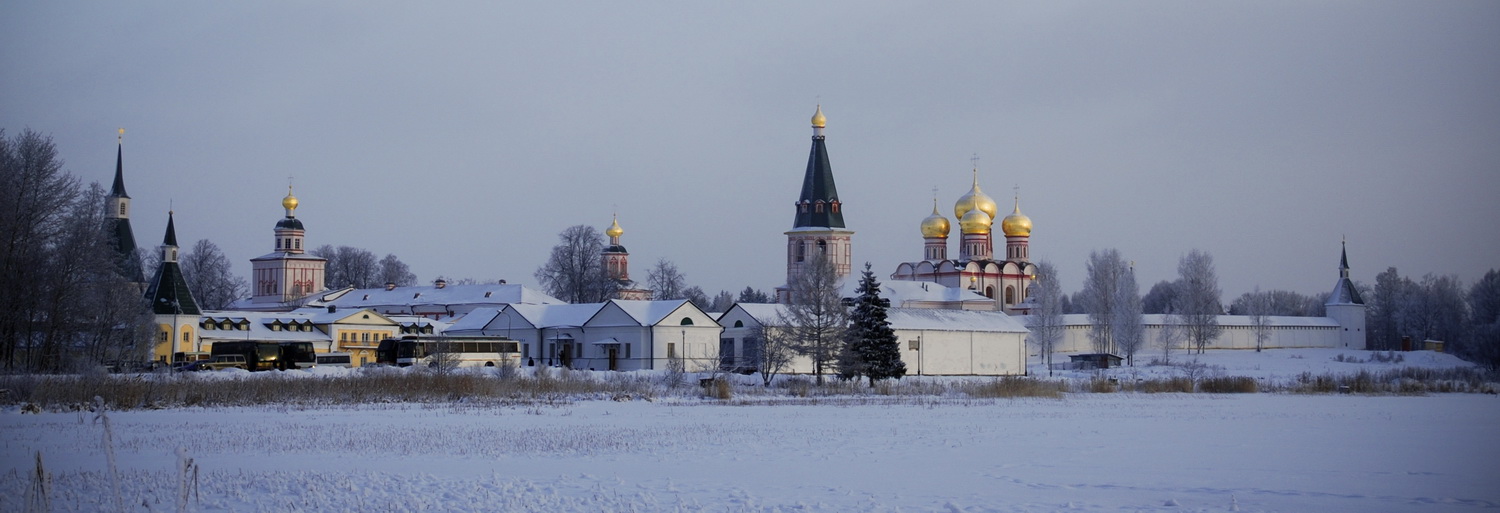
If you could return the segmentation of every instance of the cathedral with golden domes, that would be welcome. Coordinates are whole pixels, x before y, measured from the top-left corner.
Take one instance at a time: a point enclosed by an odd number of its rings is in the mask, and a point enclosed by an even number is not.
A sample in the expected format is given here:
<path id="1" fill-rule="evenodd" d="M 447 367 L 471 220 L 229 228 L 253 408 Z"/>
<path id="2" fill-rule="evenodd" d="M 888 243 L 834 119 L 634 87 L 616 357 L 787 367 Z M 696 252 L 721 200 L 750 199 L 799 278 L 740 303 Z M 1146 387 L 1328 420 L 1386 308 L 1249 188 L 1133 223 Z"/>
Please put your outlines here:
<path id="1" fill-rule="evenodd" d="M 935 198 L 932 214 L 920 222 L 920 232 L 924 241 L 923 260 L 899 264 L 891 280 L 927 282 L 971 291 L 993 300 L 995 309 L 1014 314 L 1028 313 L 1030 285 L 1035 276 L 1035 265 L 1030 260 L 1028 240 L 1033 226 L 1030 218 L 1020 212 L 1018 196 L 1012 213 L 1000 220 L 1000 227 L 1006 241 L 1005 254 L 999 258 L 994 252 L 993 229 L 998 212 L 997 203 L 981 190 L 976 167 L 971 189 L 955 203 L 954 210 L 961 231 L 958 258 L 950 259 L 948 255 L 949 221 L 940 212 Z"/>

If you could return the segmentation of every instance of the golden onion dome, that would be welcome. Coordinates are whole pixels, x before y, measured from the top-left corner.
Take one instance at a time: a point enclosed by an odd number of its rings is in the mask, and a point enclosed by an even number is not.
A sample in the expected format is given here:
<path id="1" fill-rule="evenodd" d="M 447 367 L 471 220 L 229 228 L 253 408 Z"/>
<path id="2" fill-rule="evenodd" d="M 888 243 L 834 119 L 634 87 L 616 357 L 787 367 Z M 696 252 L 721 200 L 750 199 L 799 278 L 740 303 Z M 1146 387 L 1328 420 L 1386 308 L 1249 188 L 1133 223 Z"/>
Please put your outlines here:
<path id="1" fill-rule="evenodd" d="M 967 234 L 987 234 L 990 232 L 993 218 L 984 211 L 977 209 L 972 209 L 959 220 L 962 233 Z"/>
<path id="2" fill-rule="evenodd" d="M 605 233 L 608 236 L 613 238 L 621 236 L 624 232 L 622 228 L 620 227 L 616 218 L 613 222 L 611 227 L 606 230 Z"/>
<path id="3" fill-rule="evenodd" d="M 287 196 L 283 199 L 282 204 L 289 214 L 298 207 L 299 203 L 297 199 L 292 193 L 292 189 L 289 185 Z"/>
<path id="4" fill-rule="evenodd" d="M 1008 215 L 1002 220 L 1001 227 L 1004 234 L 1009 237 L 1028 237 L 1032 230 L 1032 222 L 1028 216 L 1020 213 L 1017 199 L 1015 208 L 1012 214 Z"/>
<path id="5" fill-rule="evenodd" d="M 955 205 L 955 216 L 960 217 L 965 216 L 969 211 L 977 209 L 985 213 L 992 220 L 997 216 L 998 208 L 994 200 L 982 192 L 977 182 L 977 169 L 974 170 L 975 176 L 971 190 L 959 199 Z"/>
<path id="6" fill-rule="evenodd" d="M 811 126 L 817 128 L 825 128 L 826 124 L 826 118 L 821 111 L 821 106 L 819 104 L 815 113 L 811 119 Z"/>
<path id="7" fill-rule="evenodd" d="M 950 222 L 938 212 L 936 199 L 934 199 L 934 205 L 932 214 L 923 220 L 920 226 L 923 238 L 948 237 L 950 230 Z"/>

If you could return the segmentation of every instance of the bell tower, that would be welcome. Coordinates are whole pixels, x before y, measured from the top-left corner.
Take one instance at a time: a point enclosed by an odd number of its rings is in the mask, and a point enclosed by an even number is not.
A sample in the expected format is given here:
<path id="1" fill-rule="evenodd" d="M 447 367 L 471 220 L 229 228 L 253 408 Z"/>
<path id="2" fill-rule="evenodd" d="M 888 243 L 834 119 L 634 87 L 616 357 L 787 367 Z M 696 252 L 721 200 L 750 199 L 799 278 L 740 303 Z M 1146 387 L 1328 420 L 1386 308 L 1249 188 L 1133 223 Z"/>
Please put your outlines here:
<path id="1" fill-rule="evenodd" d="M 819 258 L 827 258 L 840 278 L 847 277 L 851 271 L 853 231 L 846 228 L 843 216 L 842 203 L 838 195 L 826 148 L 824 132 L 826 119 L 819 105 L 811 121 L 813 132 L 811 150 L 799 199 L 794 205 L 795 212 L 793 229 L 784 233 L 788 236 L 787 255 L 787 285 L 776 288 L 778 301 L 784 303 L 790 300 L 790 285 L 809 263 Z"/>

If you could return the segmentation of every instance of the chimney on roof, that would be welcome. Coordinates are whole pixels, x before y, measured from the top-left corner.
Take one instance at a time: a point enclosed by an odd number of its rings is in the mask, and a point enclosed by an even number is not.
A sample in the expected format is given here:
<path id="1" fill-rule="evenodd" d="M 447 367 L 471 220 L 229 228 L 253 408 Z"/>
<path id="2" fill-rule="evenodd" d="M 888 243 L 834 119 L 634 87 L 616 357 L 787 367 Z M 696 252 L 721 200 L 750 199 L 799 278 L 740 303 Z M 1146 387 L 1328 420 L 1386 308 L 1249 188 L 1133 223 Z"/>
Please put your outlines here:
<path id="1" fill-rule="evenodd" d="M 436 288 L 441 289 L 445 288 L 446 286 L 446 281 L 442 279 L 437 279 L 434 284 Z"/>
<path id="2" fill-rule="evenodd" d="M 394 289 L 395 287 L 396 289 L 396 283 L 389 281 L 385 283 L 385 290 L 389 291 Z"/>

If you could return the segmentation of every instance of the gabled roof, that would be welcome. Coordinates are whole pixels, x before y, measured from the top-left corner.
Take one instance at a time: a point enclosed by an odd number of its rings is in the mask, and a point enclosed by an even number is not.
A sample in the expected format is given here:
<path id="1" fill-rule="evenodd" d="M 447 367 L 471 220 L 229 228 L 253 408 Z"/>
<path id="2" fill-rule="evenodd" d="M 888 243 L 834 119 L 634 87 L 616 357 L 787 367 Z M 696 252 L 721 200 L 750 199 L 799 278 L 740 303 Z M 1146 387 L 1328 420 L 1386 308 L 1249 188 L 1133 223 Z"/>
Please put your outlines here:
<path id="1" fill-rule="evenodd" d="M 514 312 L 537 328 L 554 328 L 581 327 L 594 315 L 599 311 L 604 303 L 590 303 L 588 304 L 553 304 L 539 305 L 513 304 L 506 306 L 509 310 Z"/>
<path id="2" fill-rule="evenodd" d="M 643 326 L 653 326 L 659 323 L 668 316 L 685 307 L 699 310 L 690 301 L 684 300 L 644 301 L 622 300 L 614 299 L 607 302 L 614 304 L 632 318 Z"/>

